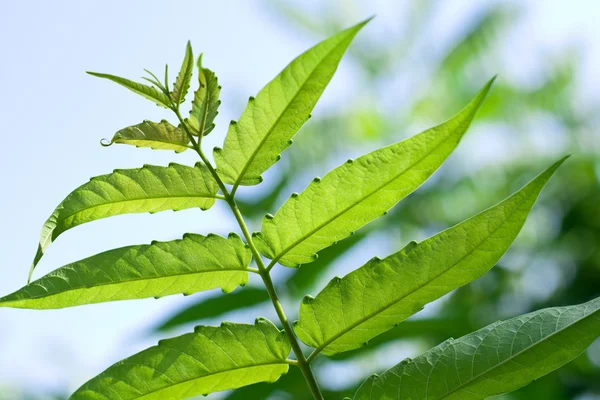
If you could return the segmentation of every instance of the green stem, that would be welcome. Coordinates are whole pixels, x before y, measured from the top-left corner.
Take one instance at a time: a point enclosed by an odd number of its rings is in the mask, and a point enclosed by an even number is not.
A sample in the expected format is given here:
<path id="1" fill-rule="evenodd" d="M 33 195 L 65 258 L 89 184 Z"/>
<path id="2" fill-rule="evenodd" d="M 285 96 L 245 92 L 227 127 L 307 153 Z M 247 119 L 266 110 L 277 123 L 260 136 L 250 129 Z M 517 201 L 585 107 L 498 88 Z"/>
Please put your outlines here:
<path id="1" fill-rule="evenodd" d="M 257 249 L 243 217 L 235 201 L 233 194 L 229 192 L 211 164 L 194 138 L 180 114 L 178 107 L 174 106 L 172 109 L 177 116 L 184 130 L 187 134 L 194 146 L 194 148 L 218 184 L 223 194 L 224 200 L 228 203 L 249 246 L 258 268 L 257 272 L 261 277 L 278 316 L 291 345 L 296 358 L 295 363 L 290 363 L 298 366 L 302 372 L 313 396 L 317 400 L 324 400 L 317 382 L 308 362 L 303 353 L 294 331 L 286 316 L 269 273 L 272 265 L 268 268 L 265 265 L 260 254 Z"/>

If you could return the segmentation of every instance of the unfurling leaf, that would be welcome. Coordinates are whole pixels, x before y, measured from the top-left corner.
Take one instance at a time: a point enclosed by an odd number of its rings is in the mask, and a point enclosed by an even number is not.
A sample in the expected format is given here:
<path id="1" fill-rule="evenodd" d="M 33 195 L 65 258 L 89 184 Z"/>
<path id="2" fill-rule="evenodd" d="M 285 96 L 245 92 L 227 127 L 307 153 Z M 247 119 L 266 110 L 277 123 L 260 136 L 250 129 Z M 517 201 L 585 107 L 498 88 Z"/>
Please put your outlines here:
<path id="1" fill-rule="evenodd" d="M 108 74 L 87 71 L 87 73 L 94 76 L 110 80 L 142 96 L 154 102 L 158 105 L 167 108 L 171 108 L 171 102 L 168 96 L 154 87 L 132 81 L 128 79 Z"/>
<path id="2" fill-rule="evenodd" d="M 379 376 L 375 375 L 366 380 L 356 394 L 353 400 L 432 400 L 445 399 L 478 400 L 513 391 L 556 369 L 577 357 L 595 340 L 600 336 L 600 298 L 580 305 L 544 309 L 504 321 L 494 323 L 480 330 L 455 340 L 451 339 L 411 360 L 405 360 Z"/>
<path id="3" fill-rule="evenodd" d="M 302 302 L 299 321 L 295 325 L 296 334 L 306 344 L 327 355 L 332 355 L 361 347 L 368 340 L 388 330 L 420 310 L 428 303 L 480 277 L 492 268 L 509 247 L 518 234 L 544 185 L 564 160 L 564 158 L 551 166 L 519 191 L 497 205 L 418 244 L 412 243 L 402 250 L 383 259 L 374 258 L 364 266 L 342 278 L 333 279 L 315 298 L 306 297 Z"/>
<path id="4" fill-rule="evenodd" d="M 185 97 L 189 89 L 190 85 L 191 77 L 192 79 L 194 61 L 192 51 L 191 44 L 188 40 L 185 56 L 181 66 L 180 71 L 175 81 L 173 89 L 170 94 L 172 100 L 175 105 L 179 105 L 185 101 Z"/>
<path id="5" fill-rule="evenodd" d="M 186 295 L 210 289 L 220 288 L 225 292 L 230 292 L 240 285 L 245 285 L 248 280 L 248 266 L 252 257 L 250 251 L 238 236 L 233 234 L 227 239 L 214 235 L 205 236 L 187 233 L 182 239 L 168 242 L 154 242 L 150 245 L 135 245 L 107 251 L 62 267 L 20 289 L 14 293 L 0 299 L 0 307 L 43 309 L 61 308 L 110 301 L 159 297 L 182 293 Z"/>
<path id="6" fill-rule="evenodd" d="M 260 382 L 273 382 L 288 371 L 287 357 L 291 349 L 290 343 L 284 333 L 267 320 L 258 319 L 254 325 L 224 323 L 219 327 L 197 326 L 194 332 L 171 339 L 160 341 L 158 345 L 150 348 L 115 364 L 99 375 L 86 383 L 72 395 L 71 400 L 127 400 L 140 399 L 149 400 L 182 399 L 240 387 Z"/>
<path id="7" fill-rule="evenodd" d="M 38 249 L 31 268 L 30 275 L 49 245 L 62 233 L 78 225 L 107 217 L 129 213 L 156 212 L 166 210 L 180 210 L 190 208 L 208 209 L 214 204 L 218 190 L 218 185 L 204 164 L 199 163 L 192 167 L 172 163 L 167 167 L 147 165 L 142 168 L 117 170 L 110 174 L 95 177 L 69 194 L 52 214 L 43 226 Z"/>
<path id="8" fill-rule="evenodd" d="M 369 20 L 345 30 L 318 44 L 295 59 L 273 80 L 264 87 L 255 98 L 250 98 L 248 105 L 237 123 L 232 122 L 227 133 L 223 149 L 216 148 L 214 154 L 217 170 L 224 182 L 235 185 L 255 185 L 262 181 L 261 174 L 279 160 L 281 152 L 289 146 L 294 135 L 309 118 L 310 114 L 332 77 L 343 55 L 356 34 Z"/>
<path id="9" fill-rule="evenodd" d="M 412 137 L 347 162 L 325 175 L 323 179 L 316 179 L 299 195 L 292 195 L 274 216 L 267 215 L 263 220 L 262 231 L 254 236 L 256 244 L 261 254 L 285 266 L 294 267 L 314 261 L 317 252 L 352 234 L 356 229 L 381 216 L 399 201 L 413 191 L 432 175 L 452 152 L 462 138 L 491 87 L 493 78 L 484 87 L 476 97 L 455 117 L 444 123 Z"/>
<path id="10" fill-rule="evenodd" d="M 198 59 L 197 65 L 199 72 L 199 88 L 195 93 L 189 120 L 188 121 L 193 133 L 199 136 L 207 136 L 215 127 L 214 121 L 218 113 L 218 109 L 221 103 L 219 99 L 221 86 L 220 88 L 216 74 L 208 69 L 201 66 L 202 55 Z"/>
<path id="11" fill-rule="evenodd" d="M 159 123 L 148 121 L 119 130 L 113 137 L 109 143 L 102 143 L 103 146 L 109 146 L 114 143 L 126 144 L 133 145 L 137 147 L 148 147 L 157 150 L 172 150 L 178 153 L 182 152 L 190 148 L 189 143 L 189 139 L 185 132 L 181 129 L 172 125 L 167 121 L 164 120 Z"/>

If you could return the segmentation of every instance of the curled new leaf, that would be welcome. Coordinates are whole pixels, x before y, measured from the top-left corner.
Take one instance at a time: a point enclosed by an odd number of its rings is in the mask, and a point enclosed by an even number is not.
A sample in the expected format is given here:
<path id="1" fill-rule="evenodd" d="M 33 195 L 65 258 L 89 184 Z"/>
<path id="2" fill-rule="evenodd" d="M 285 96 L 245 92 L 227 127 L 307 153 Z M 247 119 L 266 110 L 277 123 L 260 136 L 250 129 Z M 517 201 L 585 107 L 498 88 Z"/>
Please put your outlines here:
<path id="1" fill-rule="evenodd" d="M 256 185 L 262 181 L 261 174 L 279 160 L 281 152 L 289 146 L 292 138 L 306 121 L 336 70 L 341 59 L 349 45 L 357 33 L 369 20 L 345 30 L 318 44 L 295 59 L 275 78 L 262 89 L 255 98 L 251 98 L 239 121 L 230 125 L 225 141 L 223 149 L 216 148 L 213 154 L 222 180 L 235 186 L 242 185 Z"/>
<path id="2" fill-rule="evenodd" d="M 62 267 L 31 283 L 10 295 L 0 298 L 0 307 L 6 307 L 40 309 L 52 309 L 111 301 L 159 297 L 182 293 L 186 295 L 210 289 L 220 288 L 225 292 L 230 292 L 240 285 L 245 285 L 248 280 L 248 266 L 252 257 L 250 251 L 238 236 L 233 234 L 227 239 L 214 235 L 205 236 L 193 234 L 187 234 L 180 240 L 165 242 L 154 242 L 150 245 L 135 245 L 107 251 Z"/>
<path id="3" fill-rule="evenodd" d="M 221 86 L 220 88 L 216 74 L 208 69 L 203 67 L 201 63 L 202 55 L 198 59 L 197 63 L 199 75 L 199 88 L 195 93 L 189 120 L 188 121 L 193 133 L 199 136 L 207 136 L 215 127 L 214 121 L 218 113 L 218 109 L 221 103 L 219 99 Z"/>
<path id="4" fill-rule="evenodd" d="M 550 167 L 519 191 L 497 205 L 418 244 L 413 242 L 404 249 L 383 259 L 374 258 L 362 267 L 342 278 L 333 279 L 316 298 L 305 297 L 300 309 L 300 318 L 295 327 L 297 334 L 302 341 L 327 355 L 332 355 L 361 347 L 368 340 L 388 330 L 423 308 L 426 304 L 439 298 L 453 290 L 480 277 L 492 268 L 509 247 L 518 234 L 544 185 L 565 159 L 561 159 Z"/>
<path id="5" fill-rule="evenodd" d="M 172 150 L 178 153 L 185 151 L 189 148 L 189 139 L 185 132 L 181 129 L 172 125 L 167 121 L 164 120 L 159 123 L 148 121 L 119 130 L 113 137 L 109 143 L 102 143 L 103 146 L 109 146 L 114 143 L 126 144 L 133 145 L 137 147 L 147 147 L 158 150 Z"/>
<path id="6" fill-rule="evenodd" d="M 480 330 L 455 340 L 451 339 L 424 353 L 412 360 L 408 359 L 398 364 L 379 376 L 371 376 L 357 391 L 354 400 L 436 400 L 446 399 L 478 400 L 513 391 L 541 377 L 567 363 L 579 355 L 600 336 L 600 298 L 580 305 L 544 309 L 504 321 L 494 323 Z"/>
<path id="7" fill-rule="evenodd" d="M 112 216 L 130 213 L 155 212 L 166 210 L 179 210 L 191 208 L 209 209 L 217 199 L 218 185 L 204 164 L 198 163 L 194 168 L 173 163 L 166 167 L 147 165 L 142 168 L 117 170 L 110 174 L 95 177 L 69 194 L 55 210 L 43 226 L 38 249 L 31 268 L 30 275 L 49 245 L 63 232 L 81 224 Z"/>
<path id="8" fill-rule="evenodd" d="M 179 399 L 236 388 L 260 382 L 273 382 L 288 371 L 287 357 L 291 349 L 290 343 L 284 333 L 267 320 L 258 319 L 254 325 L 239 324 L 226 322 L 218 327 L 197 326 L 194 332 L 170 339 L 160 341 L 158 345 L 150 348 L 117 363 L 79 388 L 69 399 L 73 400 L 125 400 L 142 399 L 146 400 Z"/>
<path id="9" fill-rule="evenodd" d="M 347 162 L 327 174 L 321 179 L 315 179 L 301 194 L 292 196 L 279 210 L 274 217 L 269 215 L 263 219 L 261 232 L 255 234 L 256 244 L 261 254 L 285 266 L 294 267 L 314 261 L 317 252 L 350 235 L 357 229 L 382 215 L 399 201 L 417 188 L 433 174 L 453 151 L 465 133 L 492 85 L 493 78 L 484 87 L 476 97 L 455 117 L 444 123 L 412 137 Z"/>
<path id="10" fill-rule="evenodd" d="M 113 75 L 88 71 L 87 73 L 94 76 L 110 80 L 142 96 L 154 102 L 158 105 L 167 108 L 171 108 L 171 102 L 168 96 L 154 87 L 132 81 L 131 80 Z"/>

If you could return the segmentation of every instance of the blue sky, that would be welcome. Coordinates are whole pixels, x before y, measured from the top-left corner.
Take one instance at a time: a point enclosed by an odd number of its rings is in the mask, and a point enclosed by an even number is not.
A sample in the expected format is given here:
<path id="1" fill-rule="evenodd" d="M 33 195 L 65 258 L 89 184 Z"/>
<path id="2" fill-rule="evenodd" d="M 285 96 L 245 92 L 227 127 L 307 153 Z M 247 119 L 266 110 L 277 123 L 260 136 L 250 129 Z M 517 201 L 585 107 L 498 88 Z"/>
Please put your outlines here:
<path id="1" fill-rule="evenodd" d="M 115 85 L 86 75 L 85 70 L 105 72 L 137 79 L 146 67 L 161 75 L 164 63 L 169 63 L 173 80 L 187 40 L 191 40 L 196 53 L 203 52 L 205 65 L 216 71 L 223 86 L 222 98 L 225 103 L 207 147 L 221 143 L 227 121 L 240 114 L 243 104 L 235 101 L 254 94 L 283 67 L 318 38 L 300 35 L 266 10 L 260 1 L 85 1 L 4 0 L 0 4 L 0 74 L 3 91 L 0 101 L 2 143 L 0 161 L 2 228 L 0 235 L 0 295 L 12 292 L 24 284 L 42 224 L 58 203 L 73 189 L 91 177 L 109 172 L 115 168 L 134 168 L 146 163 L 162 165 L 174 160 L 190 164 L 196 161 L 191 151 L 180 155 L 117 146 L 103 149 L 98 142 L 123 127 L 148 119 L 170 118 L 167 112 Z M 139 335 L 155 319 L 184 303 L 181 295 L 163 299 L 111 303 L 44 312 L 25 310 L 0 309 L 0 387 L 4 384 L 73 390 L 92 375 L 125 356 L 155 343 L 156 339 Z M 557 52 L 566 44 L 575 43 L 585 51 L 580 88 L 583 97 L 596 97 L 600 86 L 596 71 L 600 54 L 600 9 L 594 1 L 565 1 L 529 2 L 526 20 L 507 41 L 508 76 L 518 79 L 521 73 L 527 85 L 527 72 L 542 67 L 526 61 L 531 52 Z M 206 214 L 195 210 L 151 215 L 132 215 L 94 222 L 66 233 L 53 245 L 36 272 L 37 277 L 67 263 L 114 247 L 180 237 L 183 232 L 213 232 L 224 234 L 237 229 L 223 217 L 225 209 L 216 207 Z M 322 107 L 333 106 L 353 91 L 352 66 L 346 61 L 324 96 Z M 378 1 L 363 6 L 356 20 L 375 14 L 381 15 L 381 27 L 377 19 L 365 30 L 364 35 L 379 35 L 383 25 L 394 24 L 385 15 L 389 3 Z M 469 12 L 468 1 L 451 1 L 440 18 L 438 35 Z M 255 316 L 239 316 L 242 322 L 251 322 Z"/>

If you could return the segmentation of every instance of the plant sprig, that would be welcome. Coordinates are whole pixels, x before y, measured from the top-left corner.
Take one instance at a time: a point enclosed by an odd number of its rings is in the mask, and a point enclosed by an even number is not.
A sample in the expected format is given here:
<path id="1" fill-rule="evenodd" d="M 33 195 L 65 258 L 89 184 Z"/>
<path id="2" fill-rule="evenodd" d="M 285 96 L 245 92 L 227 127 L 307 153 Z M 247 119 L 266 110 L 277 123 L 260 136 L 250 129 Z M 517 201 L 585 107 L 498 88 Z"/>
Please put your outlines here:
<path id="1" fill-rule="evenodd" d="M 95 177 L 70 193 L 45 222 L 29 277 L 51 243 L 63 232 L 85 223 L 122 214 L 196 208 L 207 211 L 218 199 L 226 202 L 242 233 L 225 237 L 187 233 L 179 240 L 131 246 L 110 250 L 62 267 L 0 299 L 0 307 L 50 309 L 119 300 L 194 293 L 219 288 L 226 294 L 247 283 L 250 272 L 260 276 L 283 330 L 261 317 L 253 324 L 223 322 L 219 327 L 199 326 L 191 333 L 165 340 L 115 364 L 79 388 L 70 399 L 176 399 L 277 380 L 292 367 L 299 368 L 314 399 L 324 398 L 310 364 L 320 355 L 331 356 L 357 349 L 400 323 L 443 295 L 482 276 L 494 266 L 517 236 L 546 183 L 565 160 L 560 159 L 507 199 L 467 220 L 420 243 L 413 242 L 383 259 L 376 257 L 344 277 L 335 277 L 316 297 L 306 296 L 300 306 L 299 321 L 289 322 L 270 273 L 278 265 L 293 268 L 311 268 L 320 251 L 344 239 L 382 215 L 426 181 L 444 163 L 461 141 L 491 88 L 494 78 L 456 115 L 440 125 L 340 165 L 321 178 L 315 178 L 301 194 L 294 193 L 274 215 L 266 214 L 260 232 L 251 233 L 235 198 L 239 187 L 261 183 L 261 174 L 276 163 L 313 110 L 354 37 L 369 19 L 321 42 L 295 59 L 248 103 L 238 122 L 232 120 L 222 148 L 214 149 L 215 166 L 202 150 L 202 138 L 212 131 L 220 103 L 220 88 L 216 75 L 197 60 L 198 82 L 189 119 L 180 113 L 193 76 L 193 54 L 189 41 L 180 71 L 171 90 L 166 65 L 164 83 L 148 70 L 147 85 L 112 75 L 97 73 L 91 75 L 111 80 L 173 112 L 179 124 L 147 121 L 119 130 L 109 142 L 177 152 L 193 149 L 201 159 L 194 167 L 172 163 L 166 167 L 148 165 Z M 512 391 L 575 358 L 600 335 L 600 298 L 584 304 L 546 309 L 493 324 L 455 340 L 451 339 L 412 360 L 404 360 L 379 376 L 369 377 L 354 395 L 355 400 L 403 399 L 440 399 L 467 394 L 469 399 L 480 399 Z M 300 341 L 314 350 L 306 357 Z"/>

